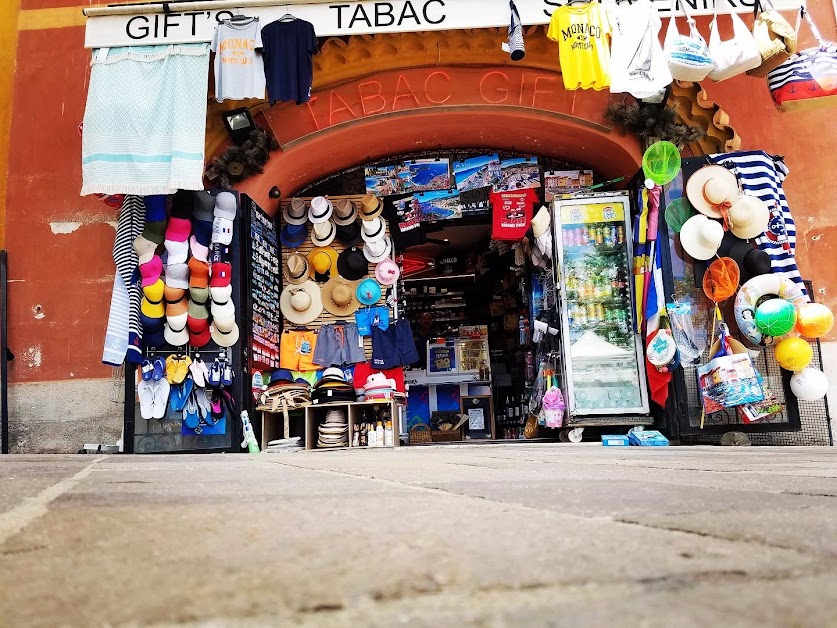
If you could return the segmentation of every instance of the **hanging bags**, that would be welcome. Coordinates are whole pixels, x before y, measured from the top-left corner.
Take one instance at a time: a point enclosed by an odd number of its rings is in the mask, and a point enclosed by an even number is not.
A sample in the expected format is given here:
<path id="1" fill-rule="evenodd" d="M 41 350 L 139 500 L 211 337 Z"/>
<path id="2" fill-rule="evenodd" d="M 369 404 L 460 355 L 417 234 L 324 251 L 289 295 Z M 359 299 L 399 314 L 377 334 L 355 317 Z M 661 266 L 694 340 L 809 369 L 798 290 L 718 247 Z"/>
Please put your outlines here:
<path id="1" fill-rule="evenodd" d="M 757 67 L 747 71 L 748 75 L 758 77 L 766 77 L 769 72 L 788 60 L 791 55 L 796 52 L 797 44 L 797 34 L 795 30 L 779 12 L 774 9 L 770 0 L 764 0 L 769 9 L 763 11 L 760 0 L 756 0 L 754 7 L 754 15 L 753 36 L 762 58 L 762 63 Z"/>
<path id="2" fill-rule="evenodd" d="M 718 28 L 717 6 L 715 0 L 713 0 L 714 17 L 710 25 L 710 38 L 708 48 L 714 64 L 714 68 L 707 76 L 716 81 L 721 81 L 743 73 L 757 67 L 761 64 L 762 58 L 753 36 L 749 31 L 743 21 L 734 12 L 730 14 L 732 20 L 734 34 L 732 39 L 724 41 L 721 40 Z"/>
<path id="3" fill-rule="evenodd" d="M 820 46 L 802 50 L 768 73 L 768 85 L 773 99 L 782 112 L 821 108 L 837 103 L 837 47 L 834 43 L 823 40 L 808 11 L 801 7 L 797 18 L 796 33 L 804 16 Z"/>
<path id="4" fill-rule="evenodd" d="M 671 16 L 667 29 L 663 51 L 672 76 L 674 80 L 697 82 L 703 80 L 714 67 L 708 48 L 705 41 L 696 29 L 695 22 L 687 13 L 685 4 L 681 5 L 686 16 L 690 31 L 690 35 L 681 35 L 677 27 L 675 15 L 676 9 L 676 0 L 671 0 Z"/>

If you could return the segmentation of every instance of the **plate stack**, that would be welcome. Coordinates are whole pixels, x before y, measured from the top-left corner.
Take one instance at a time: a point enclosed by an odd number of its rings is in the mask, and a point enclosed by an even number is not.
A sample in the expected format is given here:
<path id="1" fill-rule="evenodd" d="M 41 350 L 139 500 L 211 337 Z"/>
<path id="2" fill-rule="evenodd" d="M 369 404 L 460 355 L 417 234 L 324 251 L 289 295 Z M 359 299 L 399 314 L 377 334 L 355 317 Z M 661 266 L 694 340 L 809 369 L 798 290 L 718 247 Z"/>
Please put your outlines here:
<path id="1" fill-rule="evenodd" d="M 318 443 L 318 448 L 339 448 L 348 446 L 348 427 L 347 414 L 345 409 L 331 409 L 326 416 L 325 423 L 319 425 L 318 430 L 319 434 Z"/>

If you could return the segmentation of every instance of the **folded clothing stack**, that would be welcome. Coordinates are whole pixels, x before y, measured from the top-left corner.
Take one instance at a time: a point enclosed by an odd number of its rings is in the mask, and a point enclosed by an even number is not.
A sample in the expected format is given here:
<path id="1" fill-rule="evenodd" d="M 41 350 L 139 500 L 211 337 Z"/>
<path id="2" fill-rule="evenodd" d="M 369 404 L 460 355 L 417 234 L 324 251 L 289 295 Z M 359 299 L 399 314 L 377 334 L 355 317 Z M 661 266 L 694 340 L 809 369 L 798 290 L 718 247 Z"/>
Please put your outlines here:
<path id="1" fill-rule="evenodd" d="M 314 405 L 322 405 L 334 403 L 347 403 L 354 402 L 356 397 L 353 385 L 347 382 L 344 373 L 340 368 L 333 367 L 325 370 L 322 377 L 313 387 L 311 395 L 311 400 Z"/>
<path id="2" fill-rule="evenodd" d="M 348 446 L 348 423 L 346 410 L 342 408 L 336 408 L 328 411 L 325 422 L 318 427 L 319 438 L 317 444 L 319 448 L 339 448 Z"/>

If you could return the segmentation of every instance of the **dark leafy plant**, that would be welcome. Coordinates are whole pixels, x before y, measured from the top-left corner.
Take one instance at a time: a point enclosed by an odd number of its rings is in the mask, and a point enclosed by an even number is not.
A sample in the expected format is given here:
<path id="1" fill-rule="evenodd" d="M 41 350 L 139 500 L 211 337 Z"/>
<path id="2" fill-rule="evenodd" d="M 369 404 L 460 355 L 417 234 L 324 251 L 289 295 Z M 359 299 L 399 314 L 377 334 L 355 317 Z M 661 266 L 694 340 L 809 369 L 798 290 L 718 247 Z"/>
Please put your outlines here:
<path id="1" fill-rule="evenodd" d="M 256 174 L 264 173 L 264 167 L 270 157 L 270 152 L 279 148 L 279 143 L 273 135 L 258 127 L 253 130 L 245 141 L 240 145 L 232 145 L 219 157 L 215 158 L 207 170 L 207 178 L 220 187 L 227 188 Z"/>
<path id="2" fill-rule="evenodd" d="M 679 146 L 689 142 L 697 141 L 705 135 L 702 129 L 677 122 L 675 110 L 665 107 L 657 105 L 647 105 L 635 103 L 611 103 L 605 113 L 606 119 L 622 126 L 631 132 L 641 140 L 646 141 L 652 138 L 669 141 Z"/>

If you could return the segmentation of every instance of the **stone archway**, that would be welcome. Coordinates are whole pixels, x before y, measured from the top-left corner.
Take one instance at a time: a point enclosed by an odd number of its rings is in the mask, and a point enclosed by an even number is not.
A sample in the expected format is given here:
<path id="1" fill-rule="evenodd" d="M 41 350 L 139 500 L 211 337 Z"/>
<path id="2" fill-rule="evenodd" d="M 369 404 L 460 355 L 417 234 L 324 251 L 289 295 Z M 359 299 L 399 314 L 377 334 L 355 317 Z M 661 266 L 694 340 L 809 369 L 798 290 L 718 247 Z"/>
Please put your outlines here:
<path id="1" fill-rule="evenodd" d="M 315 59 L 313 101 L 299 107 L 287 104 L 270 107 L 261 101 L 248 102 L 263 124 L 270 127 L 283 146 L 272 156 L 264 173 L 237 186 L 268 209 L 268 189 L 278 184 L 284 196 L 323 176 L 391 154 L 437 148 L 479 147 L 526 151 L 593 167 L 609 178 L 625 175 L 639 167 L 641 150 L 638 142 L 603 120 L 604 109 L 614 96 L 604 92 L 567 92 L 562 88 L 556 46 L 546 38 L 545 27 L 531 27 L 526 34 L 527 57 L 513 64 L 499 46 L 505 37 L 505 29 L 392 34 L 328 39 Z M 734 150 L 741 144 L 726 115 L 696 83 L 675 84 L 669 103 L 682 121 L 705 130 L 705 137 L 686 148 L 694 155 Z M 218 114 L 231 107 L 210 101 L 207 129 L 207 156 L 219 153 L 227 138 Z"/>

